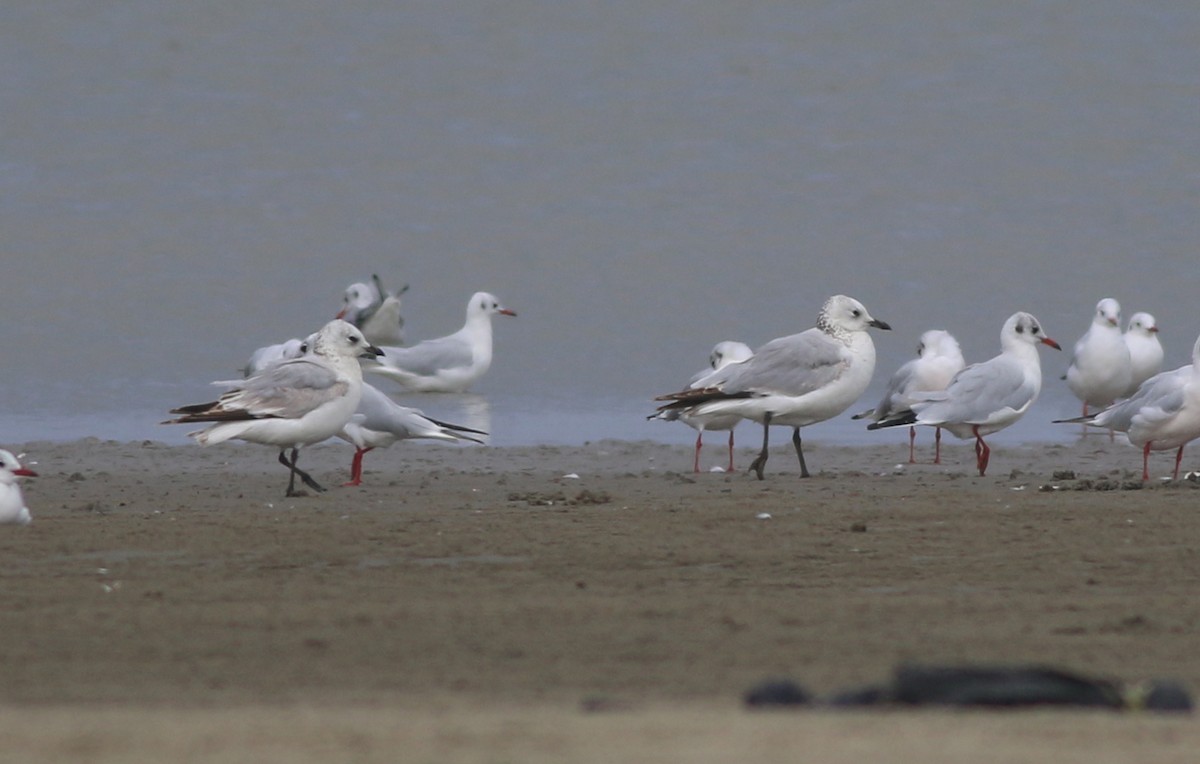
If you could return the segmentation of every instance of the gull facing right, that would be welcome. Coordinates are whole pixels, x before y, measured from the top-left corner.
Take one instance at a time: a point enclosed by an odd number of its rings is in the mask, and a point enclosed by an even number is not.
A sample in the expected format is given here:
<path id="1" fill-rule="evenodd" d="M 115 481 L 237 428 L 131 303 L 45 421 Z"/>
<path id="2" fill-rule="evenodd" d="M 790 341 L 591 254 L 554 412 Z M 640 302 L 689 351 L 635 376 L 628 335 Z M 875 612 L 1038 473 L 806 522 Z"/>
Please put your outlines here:
<path id="1" fill-rule="evenodd" d="M 1042 377 L 1037 345 L 1042 344 L 1061 350 L 1059 344 L 1044 334 L 1039 321 L 1030 313 L 1018 312 L 1006 321 L 1001 332 L 1001 354 L 986 361 L 968 366 L 956 375 L 944 391 L 914 394 L 915 402 L 908 408 L 867 426 L 869 430 L 893 426 L 918 424 L 945 428 L 961 439 L 974 438 L 979 475 L 984 477 L 991 451 L 982 437 L 1006 428 L 1020 419 L 1037 398 L 1041 390 Z"/>
<path id="2" fill-rule="evenodd" d="M 362 395 L 362 374 L 358 357 L 378 357 L 382 352 L 367 341 L 360 330 L 343 320 L 335 319 L 324 326 L 312 339 L 308 353 L 299 358 L 281 361 L 245 380 L 213 402 L 185 406 L 170 411 L 181 416 L 163 423 L 213 423 L 209 427 L 188 434 L 203 446 L 235 439 L 280 447 L 279 461 L 290 470 L 286 496 L 297 496 L 294 485 L 297 476 L 314 491 L 326 490 L 297 466 L 299 448 L 335 436 L 354 414 Z M 290 461 L 284 454 L 290 449 Z"/>
<path id="3" fill-rule="evenodd" d="M 872 317 L 860 301 L 840 294 L 827 299 L 818 317 L 817 326 L 797 334 L 777 338 L 758 348 L 750 359 L 714 372 L 700 386 L 655 398 L 666 402 L 657 411 L 677 410 L 689 416 L 734 415 L 763 424 L 763 447 L 749 468 L 762 481 L 769 445 L 770 425 L 793 426 L 792 441 L 800 463 L 801 477 L 809 477 L 802 449 L 800 427 L 827 420 L 845 411 L 868 388 L 875 364 L 875 347 L 867 332 L 868 328 L 890 329 L 889 325 Z"/>

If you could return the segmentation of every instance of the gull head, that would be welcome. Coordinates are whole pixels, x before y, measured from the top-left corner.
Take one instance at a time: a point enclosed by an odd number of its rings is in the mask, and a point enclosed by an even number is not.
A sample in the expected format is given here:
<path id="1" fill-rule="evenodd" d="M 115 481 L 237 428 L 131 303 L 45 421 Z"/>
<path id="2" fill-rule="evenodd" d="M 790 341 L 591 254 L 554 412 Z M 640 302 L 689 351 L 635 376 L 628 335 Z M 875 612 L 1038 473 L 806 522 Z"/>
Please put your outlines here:
<path id="1" fill-rule="evenodd" d="M 1117 300 L 1110 298 L 1104 298 L 1097 303 L 1093 323 L 1102 326 L 1114 327 L 1119 328 L 1120 322 L 1120 306 Z"/>
<path id="2" fill-rule="evenodd" d="M 36 477 L 37 473 L 27 468 L 23 467 L 17 457 L 7 450 L 0 449 L 0 484 L 10 485 L 14 484 L 19 477 Z"/>
<path id="3" fill-rule="evenodd" d="M 494 314 L 516 317 L 517 313 L 503 306 L 497 297 L 487 292 L 477 292 L 470 299 L 467 309 L 468 318 L 474 315 L 489 317 Z"/>
<path id="4" fill-rule="evenodd" d="M 376 287 L 366 283 L 359 282 L 350 285 L 345 291 L 343 297 L 343 306 L 335 318 L 343 319 L 358 326 L 375 311 L 382 302 L 382 296 Z"/>
<path id="5" fill-rule="evenodd" d="M 1008 347 L 1014 344 L 1026 343 L 1031 345 L 1044 344 L 1061 351 L 1061 345 L 1045 334 L 1038 319 L 1028 312 L 1017 312 L 1007 320 L 1002 329 L 1001 340 L 1003 347 Z"/>
<path id="6" fill-rule="evenodd" d="M 947 331 L 934 329 L 936 330 L 928 330 L 922 334 L 919 341 L 917 353 L 920 358 L 956 358 L 962 363 L 962 353 L 959 344 L 954 336 Z"/>
<path id="7" fill-rule="evenodd" d="M 834 336 L 844 336 L 854 332 L 860 332 L 872 327 L 885 330 L 892 329 L 887 323 L 873 318 L 862 303 L 855 299 L 844 295 L 834 295 L 826 301 L 818 318 L 817 327 Z"/>
<path id="8" fill-rule="evenodd" d="M 729 364 L 746 360 L 753 355 L 753 350 L 744 343 L 736 341 L 723 341 L 716 344 L 710 354 L 710 366 L 715 370 L 720 369 Z"/>
<path id="9" fill-rule="evenodd" d="M 375 358 L 384 354 L 382 350 L 370 344 L 358 328 L 341 319 L 333 319 L 307 341 L 313 354 L 331 358 L 338 357 L 355 358 L 360 357 Z"/>
<path id="10" fill-rule="evenodd" d="M 1159 332 L 1156 321 L 1153 315 L 1145 312 L 1139 312 L 1132 315 L 1129 320 L 1127 328 L 1127 332 L 1149 337 Z"/>

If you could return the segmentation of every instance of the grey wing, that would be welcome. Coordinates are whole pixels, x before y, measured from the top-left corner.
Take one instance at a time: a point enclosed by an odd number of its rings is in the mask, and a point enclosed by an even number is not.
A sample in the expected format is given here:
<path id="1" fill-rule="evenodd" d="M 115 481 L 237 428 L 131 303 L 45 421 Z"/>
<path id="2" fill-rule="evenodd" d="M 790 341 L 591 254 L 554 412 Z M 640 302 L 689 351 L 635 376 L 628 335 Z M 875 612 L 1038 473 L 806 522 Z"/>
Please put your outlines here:
<path id="1" fill-rule="evenodd" d="M 917 358 L 905 363 L 893 374 L 883 395 L 870 416 L 877 422 L 893 413 L 905 410 L 911 405 L 912 401 L 908 396 L 908 390 L 914 377 L 917 365 Z"/>
<path id="2" fill-rule="evenodd" d="M 727 393 L 752 392 L 762 394 L 803 395 L 826 386 L 841 376 L 848 367 L 848 357 L 845 346 L 815 328 L 801 333 L 772 340 L 757 350 L 752 357 L 743 362 L 732 364 L 714 373 L 706 381 Z"/>
<path id="3" fill-rule="evenodd" d="M 255 416 L 271 416 L 285 418 L 298 418 L 324 404 L 346 394 L 348 383 L 340 380 L 332 369 L 310 358 L 302 358 L 276 364 L 260 374 L 247 380 L 244 386 L 222 395 L 218 407 L 225 410 L 238 409 Z"/>
<path id="4" fill-rule="evenodd" d="M 1099 413 L 1088 423 L 1124 432 L 1128 431 L 1135 416 L 1139 415 L 1148 420 L 1159 420 L 1167 418 L 1181 409 L 1185 402 L 1184 388 L 1191 375 L 1191 366 L 1161 373 L 1146 380 L 1130 398 L 1119 402 Z"/>
<path id="5" fill-rule="evenodd" d="M 385 366 L 391 366 L 418 375 L 432 375 L 443 369 L 470 366 L 474 360 L 470 344 L 454 335 L 433 340 L 427 340 L 408 348 L 390 347 L 383 347 L 384 355 L 380 361 Z"/>
<path id="6" fill-rule="evenodd" d="M 1035 394 L 1035 387 L 1026 378 L 1020 367 L 1002 358 L 966 367 L 953 378 L 945 391 L 915 394 L 913 398 L 926 403 L 915 403 L 913 407 L 922 422 L 935 420 L 944 422 L 983 423 L 994 413 L 1007 409 L 1020 410 L 1028 404 Z"/>

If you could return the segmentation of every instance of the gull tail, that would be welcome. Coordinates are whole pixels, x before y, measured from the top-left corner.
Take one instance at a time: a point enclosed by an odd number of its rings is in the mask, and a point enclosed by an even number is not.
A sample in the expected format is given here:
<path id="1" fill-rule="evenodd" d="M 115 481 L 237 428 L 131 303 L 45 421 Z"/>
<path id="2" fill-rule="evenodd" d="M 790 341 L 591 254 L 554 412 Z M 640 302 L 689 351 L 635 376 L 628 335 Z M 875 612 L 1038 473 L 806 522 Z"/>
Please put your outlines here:
<path id="1" fill-rule="evenodd" d="M 917 423 L 917 414 L 911 410 L 904 410 L 879 421 L 873 422 L 867 425 L 867 430 L 874 430 L 882 428 L 905 425 L 911 425 Z"/>

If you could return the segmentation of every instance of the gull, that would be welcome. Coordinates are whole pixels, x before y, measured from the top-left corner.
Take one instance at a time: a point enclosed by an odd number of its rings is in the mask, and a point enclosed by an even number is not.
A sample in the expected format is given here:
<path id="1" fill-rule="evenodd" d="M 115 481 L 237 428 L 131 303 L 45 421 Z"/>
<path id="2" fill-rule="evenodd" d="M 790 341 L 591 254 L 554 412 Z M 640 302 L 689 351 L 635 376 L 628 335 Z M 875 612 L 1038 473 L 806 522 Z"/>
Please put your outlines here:
<path id="1" fill-rule="evenodd" d="M 656 398 L 667 402 L 658 411 L 678 410 L 689 416 L 714 416 L 733 415 L 763 424 L 763 448 L 749 467 L 761 481 L 768 455 L 770 425 L 793 426 L 792 442 L 798 455 L 802 477 L 809 477 L 802 449 L 800 427 L 830 419 L 844 411 L 867 389 L 875 367 L 875 349 L 867 328 L 891 329 L 886 323 L 873 318 L 859 301 L 840 294 L 826 300 L 814 329 L 772 340 L 756 350 L 749 360 L 729 365 L 703 379 L 701 385 Z"/>
<path id="2" fill-rule="evenodd" d="M 734 471 L 734 428 L 741 419 L 740 415 L 694 415 L 680 409 L 667 409 L 648 416 L 647 419 L 658 419 L 666 421 L 680 421 L 697 430 L 694 460 L 694 473 L 700 473 L 700 456 L 704 431 L 729 431 L 728 446 L 728 472 Z M 692 376 L 690 387 L 703 386 L 703 381 L 715 371 L 719 371 L 731 363 L 738 363 L 746 360 L 753 355 L 753 350 L 744 343 L 736 341 L 723 341 L 716 344 L 710 354 L 710 366 Z"/>
<path id="3" fill-rule="evenodd" d="M 261 347 L 254 351 L 247 363 L 242 370 L 244 378 L 248 378 L 259 373 L 268 367 L 276 364 L 280 361 L 299 357 L 304 354 L 306 347 L 303 340 L 293 338 L 284 342 Z M 234 382 L 218 382 L 225 386 L 232 386 L 238 384 Z"/>
<path id="4" fill-rule="evenodd" d="M 1200 337 L 1192 349 L 1192 363 L 1151 377 L 1142 383 L 1132 396 L 1094 414 L 1065 420 L 1055 420 L 1056 423 L 1081 423 L 1126 433 L 1131 443 L 1143 449 L 1143 481 L 1149 480 L 1148 461 L 1150 451 L 1163 451 L 1177 448 L 1173 477 L 1178 480 L 1180 463 L 1185 445 L 1200 436 Z"/>
<path id="5" fill-rule="evenodd" d="M 295 492 L 294 483 L 297 476 L 313 490 L 325 490 L 296 465 L 300 447 L 324 440 L 337 434 L 354 414 L 362 395 L 362 372 L 357 359 L 361 356 L 376 357 L 382 352 L 367 341 L 360 330 L 343 320 L 335 319 L 324 326 L 313 338 L 308 353 L 301 357 L 282 361 L 247 379 L 214 402 L 185 406 L 170 411 L 180 416 L 164 424 L 211 422 L 212 426 L 188 434 L 203 446 L 236 439 L 280 447 L 279 461 L 290 470 L 287 496 L 304 495 Z M 290 461 L 285 455 L 290 448 Z"/>
<path id="6" fill-rule="evenodd" d="M 0 449 L 0 524 L 12 524 L 25 525 L 31 522 L 32 518 L 17 480 L 22 477 L 36 477 L 37 473 L 23 466 L 15 455 L 6 450 Z"/>
<path id="7" fill-rule="evenodd" d="M 1139 312 L 1130 317 L 1123 339 L 1130 355 L 1132 374 L 1131 384 L 1121 397 L 1130 397 L 1144 381 L 1160 372 L 1164 357 L 1164 352 L 1158 337 L 1159 328 L 1153 315 L 1145 312 Z"/>
<path id="8" fill-rule="evenodd" d="M 487 436 L 486 432 L 437 420 L 423 414 L 420 410 L 402 406 L 368 383 L 363 382 L 362 397 L 355 413 L 336 436 L 356 446 L 351 469 L 351 480 L 344 486 L 357 486 L 361 484 L 363 455 L 375 448 L 386 447 L 400 440 L 413 439 L 432 439 L 455 442 L 470 441 L 483 445 L 484 441 L 471 435 Z"/>
<path id="9" fill-rule="evenodd" d="M 1027 312 L 1017 312 L 1007 320 L 1001 330 L 1001 354 L 986 361 L 967 366 L 954 377 L 944 391 L 913 394 L 914 401 L 908 409 L 896 412 L 886 418 L 868 425 L 869 430 L 892 426 L 919 424 L 944 428 L 961 439 L 974 438 L 979 475 L 984 477 L 991 453 L 982 436 L 999 431 L 1018 421 L 1039 396 L 1042 380 L 1037 344 L 1043 344 L 1061 350 L 1059 344 L 1045 335 L 1038 320 Z"/>
<path id="10" fill-rule="evenodd" d="M 872 409 L 853 415 L 853 419 L 869 418 L 877 422 L 912 406 L 914 393 L 944 390 L 955 375 L 964 368 L 965 363 L 958 341 L 947 331 L 934 329 L 926 331 L 921 335 L 917 351 L 918 357 L 903 364 L 890 378 L 885 392 L 879 403 Z M 916 432 L 915 425 L 909 425 L 910 450 L 908 463 L 915 464 L 914 447 Z M 940 464 L 941 427 L 935 427 L 935 453 L 934 464 Z"/>
<path id="11" fill-rule="evenodd" d="M 410 390 L 420 392 L 464 392 L 489 369 L 492 361 L 492 315 L 516 316 L 516 313 L 504 307 L 494 295 L 484 292 L 477 292 L 467 301 L 465 325 L 454 334 L 424 341 L 407 348 L 383 346 L 384 358 L 379 364 L 366 366 L 366 372 L 382 375 L 399 383 Z"/>
<path id="12" fill-rule="evenodd" d="M 1090 406 L 1105 407 L 1126 393 L 1132 377 L 1130 354 L 1120 330 L 1120 304 L 1113 298 L 1104 298 L 1097 303 L 1092 322 L 1087 331 L 1075 344 L 1072 357 L 1066 376 L 1068 386 L 1074 395 L 1083 402 L 1082 414 L 1086 417 Z"/>
<path id="13" fill-rule="evenodd" d="M 343 307 L 336 317 L 347 321 L 359 328 L 370 343 L 377 346 L 386 345 L 403 345 L 405 341 L 403 330 L 404 320 L 400 314 L 401 302 L 400 298 L 409 288 L 407 284 L 394 294 L 385 290 L 378 275 L 373 273 L 370 283 L 357 282 L 346 288 L 343 298 Z"/>

